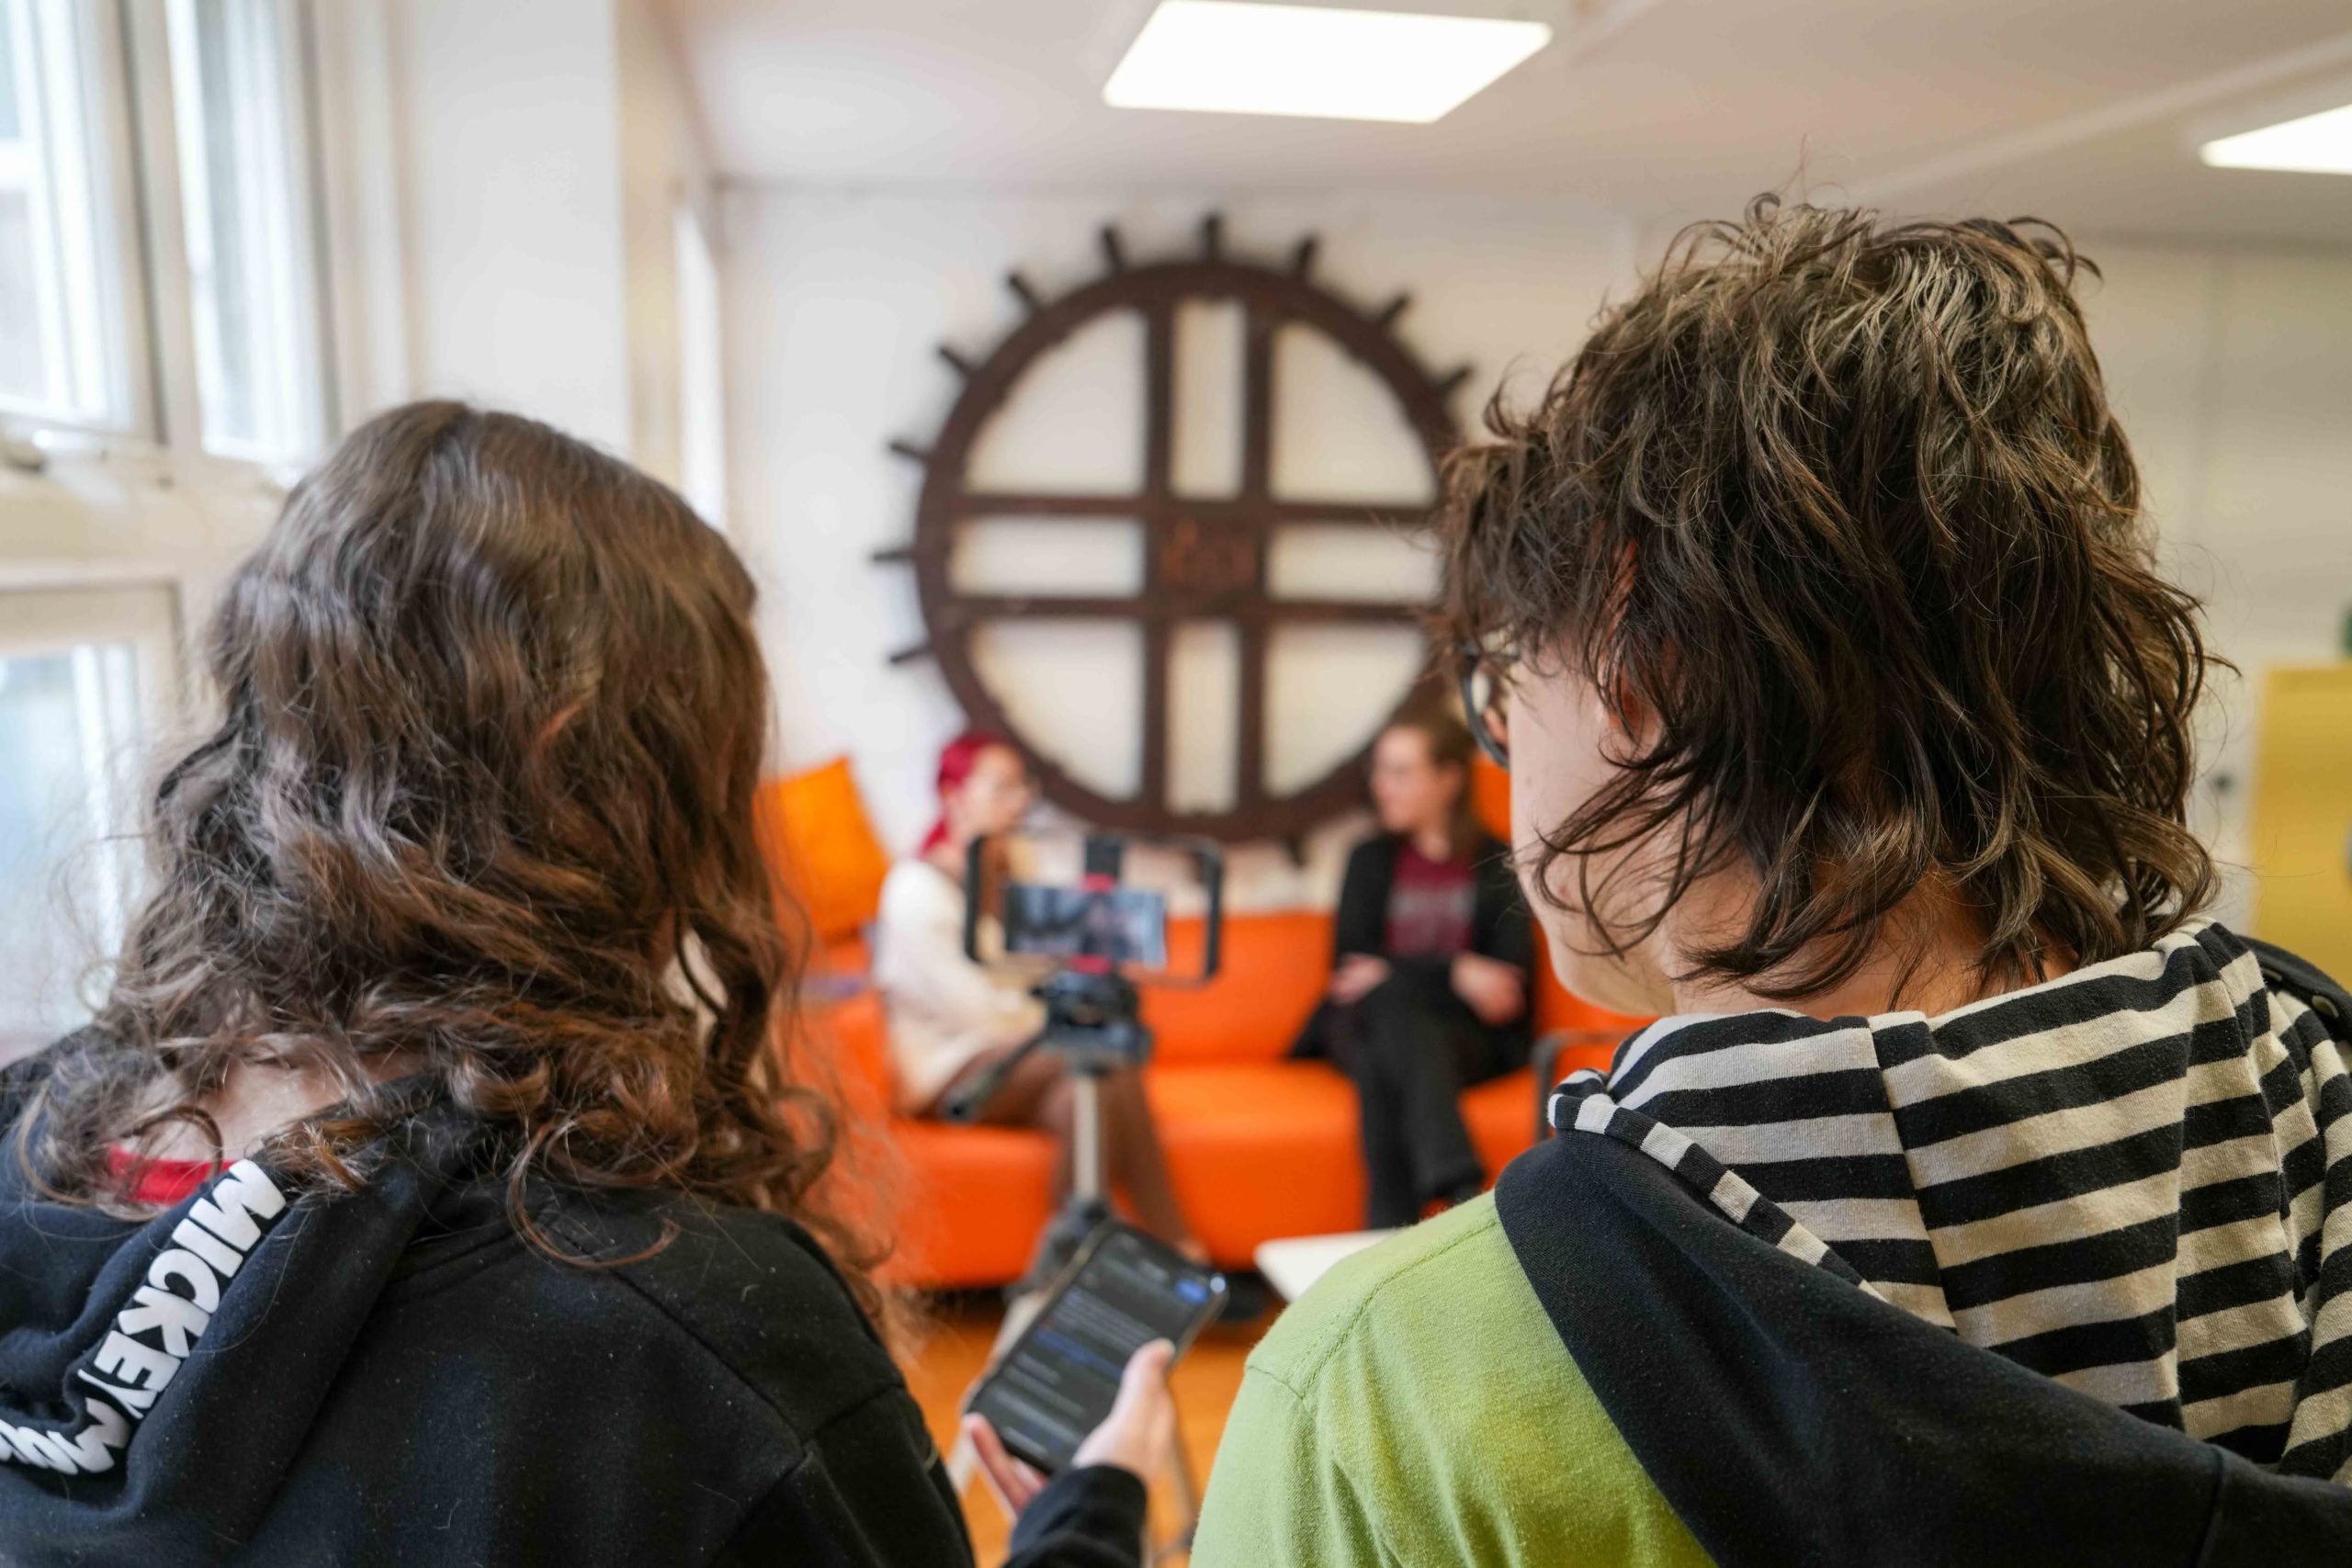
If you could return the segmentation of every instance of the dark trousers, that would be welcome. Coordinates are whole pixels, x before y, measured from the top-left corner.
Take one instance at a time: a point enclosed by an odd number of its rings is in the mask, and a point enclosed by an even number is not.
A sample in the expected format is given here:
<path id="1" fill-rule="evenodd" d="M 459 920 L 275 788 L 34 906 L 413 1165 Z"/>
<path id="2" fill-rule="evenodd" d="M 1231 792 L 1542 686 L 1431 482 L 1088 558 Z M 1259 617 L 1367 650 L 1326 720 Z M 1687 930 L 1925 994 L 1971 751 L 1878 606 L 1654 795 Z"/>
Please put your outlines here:
<path id="1" fill-rule="evenodd" d="M 1475 1196 L 1485 1176 L 1460 1113 L 1458 1097 L 1464 1089 L 1513 1069 L 1524 1055 L 1512 1036 L 1488 1028 L 1452 989 L 1447 964 L 1432 961 L 1398 961 L 1387 979 L 1351 1006 L 1329 1009 L 1322 1032 L 1324 1049 L 1355 1083 L 1359 1097 L 1362 1141 L 1368 1179 L 1367 1226 L 1375 1229 L 1412 1224 L 1429 1201 Z"/>

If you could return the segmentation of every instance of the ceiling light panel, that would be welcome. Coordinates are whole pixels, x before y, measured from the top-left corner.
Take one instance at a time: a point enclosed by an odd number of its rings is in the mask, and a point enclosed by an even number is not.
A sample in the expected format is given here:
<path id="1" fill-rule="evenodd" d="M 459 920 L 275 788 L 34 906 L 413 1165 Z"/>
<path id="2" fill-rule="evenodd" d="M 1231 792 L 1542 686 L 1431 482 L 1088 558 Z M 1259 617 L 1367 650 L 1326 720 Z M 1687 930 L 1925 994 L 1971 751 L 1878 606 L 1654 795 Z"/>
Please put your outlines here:
<path id="1" fill-rule="evenodd" d="M 1524 21 L 1209 0 L 1162 0 L 1103 88 L 1104 101 L 1114 107 L 1417 123 L 1438 120 L 1544 46 L 1552 35 L 1547 25 Z"/>
<path id="2" fill-rule="evenodd" d="M 2218 167 L 2352 175 L 2352 104 L 2203 143 L 2199 154 L 2206 164 Z"/>

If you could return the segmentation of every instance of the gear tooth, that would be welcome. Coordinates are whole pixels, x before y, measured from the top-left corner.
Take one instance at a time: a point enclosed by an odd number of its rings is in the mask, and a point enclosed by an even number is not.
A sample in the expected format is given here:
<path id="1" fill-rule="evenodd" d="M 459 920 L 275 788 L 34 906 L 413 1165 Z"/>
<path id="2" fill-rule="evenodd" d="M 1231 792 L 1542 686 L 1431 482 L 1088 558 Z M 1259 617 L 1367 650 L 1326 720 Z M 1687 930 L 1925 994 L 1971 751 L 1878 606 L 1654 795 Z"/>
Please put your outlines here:
<path id="1" fill-rule="evenodd" d="M 1449 397 L 1465 382 L 1475 368 L 1471 363 L 1466 362 L 1458 366 L 1439 380 L 1437 384 L 1441 396 Z"/>
<path id="2" fill-rule="evenodd" d="M 1099 232 L 1099 241 L 1105 259 L 1107 271 L 1114 274 L 1124 272 L 1126 268 L 1126 262 L 1120 234 L 1115 225 L 1104 224 Z"/>
<path id="3" fill-rule="evenodd" d="M 1008 272 L 1005 279 L 1007 286 L 1022 303 L 1028 314 L 1035 316 L 1043 309 L 1043 303 L 1039 296 L 1019 271 Z"/>
<path id="4" fill-rule="evenodd" d="M 869 558 L 874 564 L 884 565 L 909 563 L 914 559 L 915 550 L 913 545 L 902 545 L 874 550 Z"/>
<path id="5" fill-rule="evenodd" d="M 1223 248 L 1223 218 L 1221 212 L 1212 211 L 1203 217 L 1200 228 L 1201 245 L 1204 256 L 1211 260 L 1221 259 Z"/>
<path id="6" fill-rule="evenodd" d="M 1383 328 L 1392 328 L 1413 300 L 1409 291 L 1398 293 L 1376 312 L 1373 318 L 1375 324 Z"/>
<path id="7" fill-rule="evenodd" d="M 964 378 L 968 379 L 974 372 L 974 367 L 965 356 L 950 345 L 943 344 L 938 346 L 937 351 L 939 357 Z"/>
<path id="8" fill-rule="evenodd" d="M 889 664 L 893 666 L 902 666 L 935 655 L 935 647 L 932 641 L 927 640 L 891 652 L 888 657 Z"/>
<path id="9" fill-rule="evenodd" d="M 888 449 L 894 454 L 920 464 L 928 464 L 932 455 L 930 449 L 910 441 L 895 438 L 888 443 Z"/>
<path id="10" fill-rule="evenodd" d="M 1309 233 L 1299 241 L 1294 252 L 1291 265 L 1293 276 L 1304 279 L 1310 275 L 1320 242 L 1316 234 Z"/>

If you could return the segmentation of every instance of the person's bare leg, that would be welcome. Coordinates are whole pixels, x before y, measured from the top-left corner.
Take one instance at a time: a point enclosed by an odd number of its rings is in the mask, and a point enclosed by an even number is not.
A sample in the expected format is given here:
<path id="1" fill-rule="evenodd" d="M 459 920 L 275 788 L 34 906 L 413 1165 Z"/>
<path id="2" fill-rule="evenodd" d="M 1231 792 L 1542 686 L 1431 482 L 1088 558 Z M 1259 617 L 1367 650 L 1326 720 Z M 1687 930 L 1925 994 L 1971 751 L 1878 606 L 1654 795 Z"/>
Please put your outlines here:
<path id="1" fill-rule="evenodd" d="M 1055 1141 L 1057 1155 L 1052 1190 L 1057 1204 L 1069 1192 L 1072 1178 L 1071 1130 L 1074 1122 L 1073 1091 L 1067 1073 L 1054 1056 L 1038 1051 L 1015 1066 L 978 1112 L 975 1121 L 983 1125 L 1035 1128 L 1048 1134 Z M 936 1106 L 944 1102 L 963 1082 L 988 1069 L 997 1053 L 972 1062 L 938 1095 L 929 1114 L 937 1115 Z"/>
<path id="2" fill-rule="evenodd" d="M 1102 1078 L 1102 1104 L 1108 1145 L 1108 1162 L 1117 1186 L 1125 1193 L 1144 1228 L 1195 1258 L 1205 1256 L 1184 1219 L 1175 1196 L 1140 1074 L 1130 1067 Z"/>

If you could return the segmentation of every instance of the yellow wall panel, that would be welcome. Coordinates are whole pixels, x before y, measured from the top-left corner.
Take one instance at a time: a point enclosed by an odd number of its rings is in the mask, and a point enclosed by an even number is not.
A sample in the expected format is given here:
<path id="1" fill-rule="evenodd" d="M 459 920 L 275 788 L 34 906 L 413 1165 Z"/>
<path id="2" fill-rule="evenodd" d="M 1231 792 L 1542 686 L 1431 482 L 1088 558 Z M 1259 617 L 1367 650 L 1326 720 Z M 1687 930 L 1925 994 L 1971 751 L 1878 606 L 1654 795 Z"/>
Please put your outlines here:
<path id="1" fill-rule="evenodd" d="M 2341 980 L 2352 976 L 2352 662 L 2325 667 L 2274 669 L 2267 677 L 2262 705 L 2251 835 L 2252 868 L 2257 876 L 2254 934 L 2301 954 Z"/>

